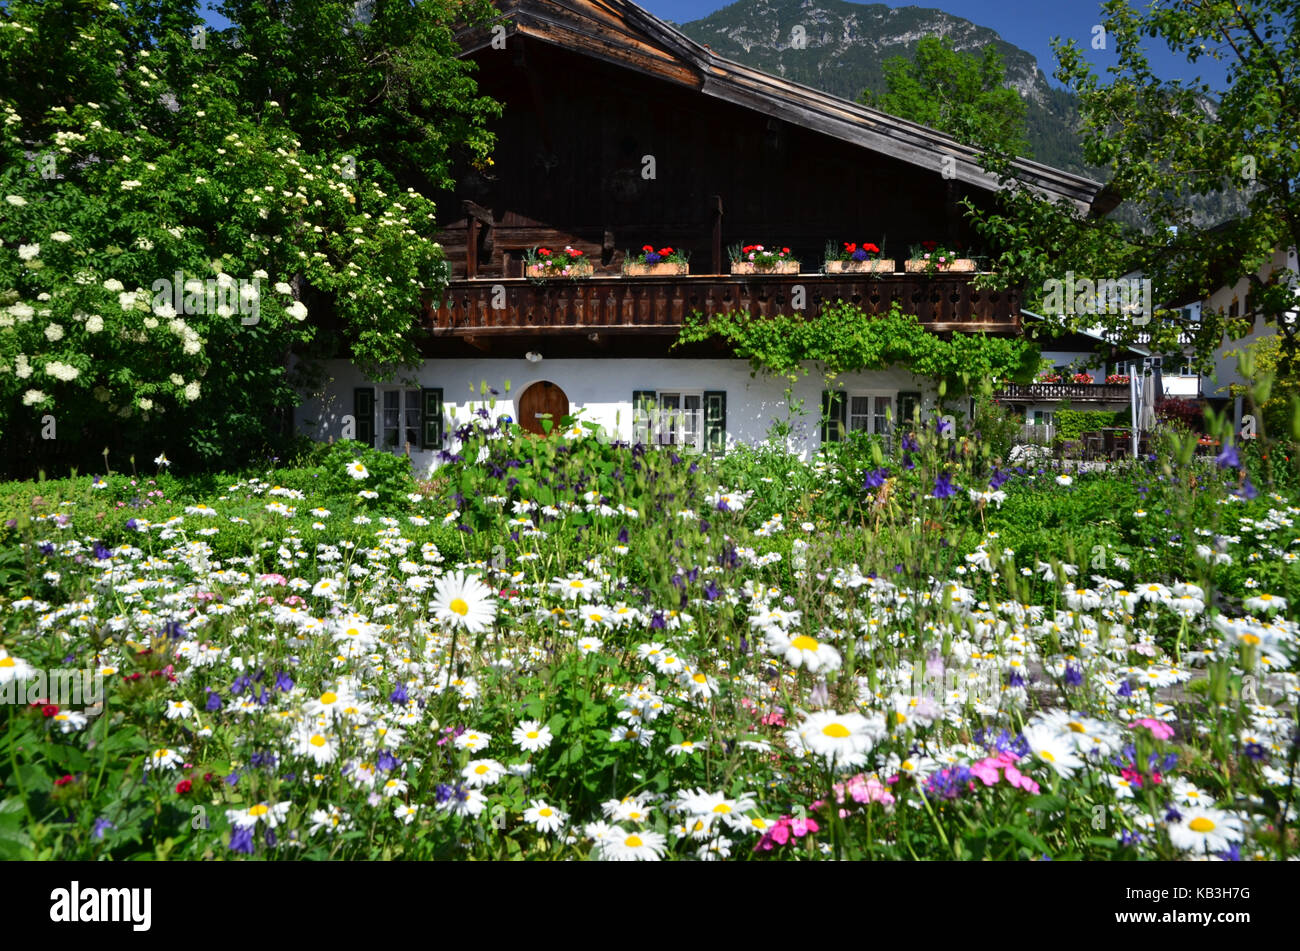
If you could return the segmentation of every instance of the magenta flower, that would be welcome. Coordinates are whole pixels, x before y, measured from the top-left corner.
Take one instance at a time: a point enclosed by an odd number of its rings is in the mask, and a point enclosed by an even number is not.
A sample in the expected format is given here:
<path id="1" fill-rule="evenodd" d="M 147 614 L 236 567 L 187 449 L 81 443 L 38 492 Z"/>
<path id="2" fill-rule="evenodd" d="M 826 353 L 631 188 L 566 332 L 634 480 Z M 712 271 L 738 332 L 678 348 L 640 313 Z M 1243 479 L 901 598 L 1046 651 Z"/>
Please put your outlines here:
<path id="1" fill-rule="evenodd" d="M 1158 739 L 1163 740 L 1167 740 L 1173 737 L 1174 731 L 1172 727 L 1161 721 L 1151 718 L 1143 718 L 1130 723 L 1128 727 L 1133 728 L 1141 726 L 1146 727 Z"/>

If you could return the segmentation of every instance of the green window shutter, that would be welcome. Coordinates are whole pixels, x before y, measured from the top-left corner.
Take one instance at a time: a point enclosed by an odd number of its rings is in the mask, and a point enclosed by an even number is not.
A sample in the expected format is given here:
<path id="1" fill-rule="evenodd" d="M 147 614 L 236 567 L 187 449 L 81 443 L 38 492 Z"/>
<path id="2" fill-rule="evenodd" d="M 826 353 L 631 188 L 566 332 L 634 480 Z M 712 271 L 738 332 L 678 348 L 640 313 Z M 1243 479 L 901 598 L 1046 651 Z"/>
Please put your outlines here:
<path id="1" fill-rule="evenodd" d="M 898 416 L 897 421 L 899 425 L 910 428 L 914 426 L 914 412 L 921 402 L 921 393 L 917 391 L 903 391 L 898 393 Z"/>
<path id="2" fill-rule="evenodd" d="M 422 388 L 421 412 L 422 450 L 435 450 L 443 448 L 444 436 L 443 388 Z"/>
<path id="3" fill-rule="evenodd" d="M 653 421 L 657 405 L 656 391 L 652 390 L 633 390 L 633 443 L 650 444 L 653 437 Z"/>
<path id="4" fill-rule="evenodd" d="M 376 405 L 375 391 L 373 387 L 356 387 L 354 391 L 354 403 L 355 437 L 357 441 L 373 448 L 375 436 L 375 415 Z"/>
<path id="5" fill-rule="evenodd" d="M 705 391 L 703 395 L 704 401 L 704 449 L 715 456 L 724 454 L 726 449 L 726 391 Z"/>
<path id="6" fill-rule="evenodd" d="M 845 393 L 838 391 L 827 391 L 822 392 L 822 417 L 821 438 L 823 443 L 842 441 L 846 430 L 847 416 L 847 401 Z"/>

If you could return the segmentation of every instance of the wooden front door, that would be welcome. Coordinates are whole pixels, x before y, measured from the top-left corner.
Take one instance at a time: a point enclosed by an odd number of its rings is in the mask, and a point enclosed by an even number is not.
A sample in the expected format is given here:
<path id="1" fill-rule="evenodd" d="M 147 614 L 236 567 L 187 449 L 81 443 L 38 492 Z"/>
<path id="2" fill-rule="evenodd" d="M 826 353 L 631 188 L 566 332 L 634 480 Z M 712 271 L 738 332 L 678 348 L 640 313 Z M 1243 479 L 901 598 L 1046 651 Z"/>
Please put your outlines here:
<path id="1" fill-rule="evenodd" d="M 541 418 L 548 413 L 551 420 L 553 433 L 561 424 L 561 420 L 569 413 L 569 403 L 567 397 L 561 388 L 549 381 L 540 381 L 531 385 L 524 391 L 519 400 L 519 423 L 526 431 L 540 435 L 544 434 Z"/>

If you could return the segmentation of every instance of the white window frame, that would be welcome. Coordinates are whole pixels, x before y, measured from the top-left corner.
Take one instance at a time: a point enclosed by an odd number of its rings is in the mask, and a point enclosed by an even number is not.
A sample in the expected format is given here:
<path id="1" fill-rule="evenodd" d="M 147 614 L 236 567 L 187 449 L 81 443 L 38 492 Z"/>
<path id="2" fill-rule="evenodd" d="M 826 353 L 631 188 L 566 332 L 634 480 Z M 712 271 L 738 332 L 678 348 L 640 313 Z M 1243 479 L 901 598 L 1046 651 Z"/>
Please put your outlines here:
<path id="1" fill-rule="evenodd" d="M 705 438 L 705 410 L 703 389 L 671 388 L 655 391 L 655 418 L 653 422 L 653 438 L 656 445 L 676 447 L 702 451 Z M 687 442 L 687 429 L 684 404 L 687 398 L 693 397 L 699 402 L 693 413 L 696 425 L 692 441 Z M 678 407 L 670 411 L 664 407 L 664 397 L 677 397 Z"/>
<path id="2" fill-rule="evenodd" d="M 870 435 L 890 436 L 898 424 L 899 391 L 872 389 L 850 389 L 845 391 L 846 406 L 845 411 L 845 437 L 856 431 L 863 431 Z M 865 417 L 868 424 L 865 429 L 854 429 L 854 418 L 864 418 L 853 413 L 853 402 L 855 398 L 868 398 L 868 412 Z M 889 399 L 888 415 L 883 418 L 883 431 L 876 432 L 876 401 L 879 397 Z"/>
<path id="3" fill-rule="evenodd" d="M 408 440 L 413 451 L 419 451 L 422 444 L 422 391 L 420 387 L 398 386 L 377 386 L 376 391 L 377 441 L 381 450 L 398 455 L 405 455 Z M 393 429 L 388 424 L 386 413 L 387 398 L 389 393 L 410 394 L 406 399 L 399 396 L 397 435 L 397 445 L 390 445 L 387 440 L 387 434 Z M 401 416 L 405 412 L 405 427 Z M 402 438 L 404 429 L 407 438 Z"/>

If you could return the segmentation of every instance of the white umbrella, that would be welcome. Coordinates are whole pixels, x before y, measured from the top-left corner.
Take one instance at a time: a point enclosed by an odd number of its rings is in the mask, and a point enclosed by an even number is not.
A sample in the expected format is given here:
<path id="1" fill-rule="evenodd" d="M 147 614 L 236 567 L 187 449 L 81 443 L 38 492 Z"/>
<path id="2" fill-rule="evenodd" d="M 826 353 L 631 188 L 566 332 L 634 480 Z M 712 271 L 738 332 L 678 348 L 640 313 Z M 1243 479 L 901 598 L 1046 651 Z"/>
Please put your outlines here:
<path id="1" fill-rule="evenodd" d="M 1139 421 L 1139 429 L 1144 432 L 1149 432 L 1155 427 L 1155 411 L 1156 391 L 1154 375 L 1147 375 L 1143 378 L 1141 400 L 1141 415 Z"/>

